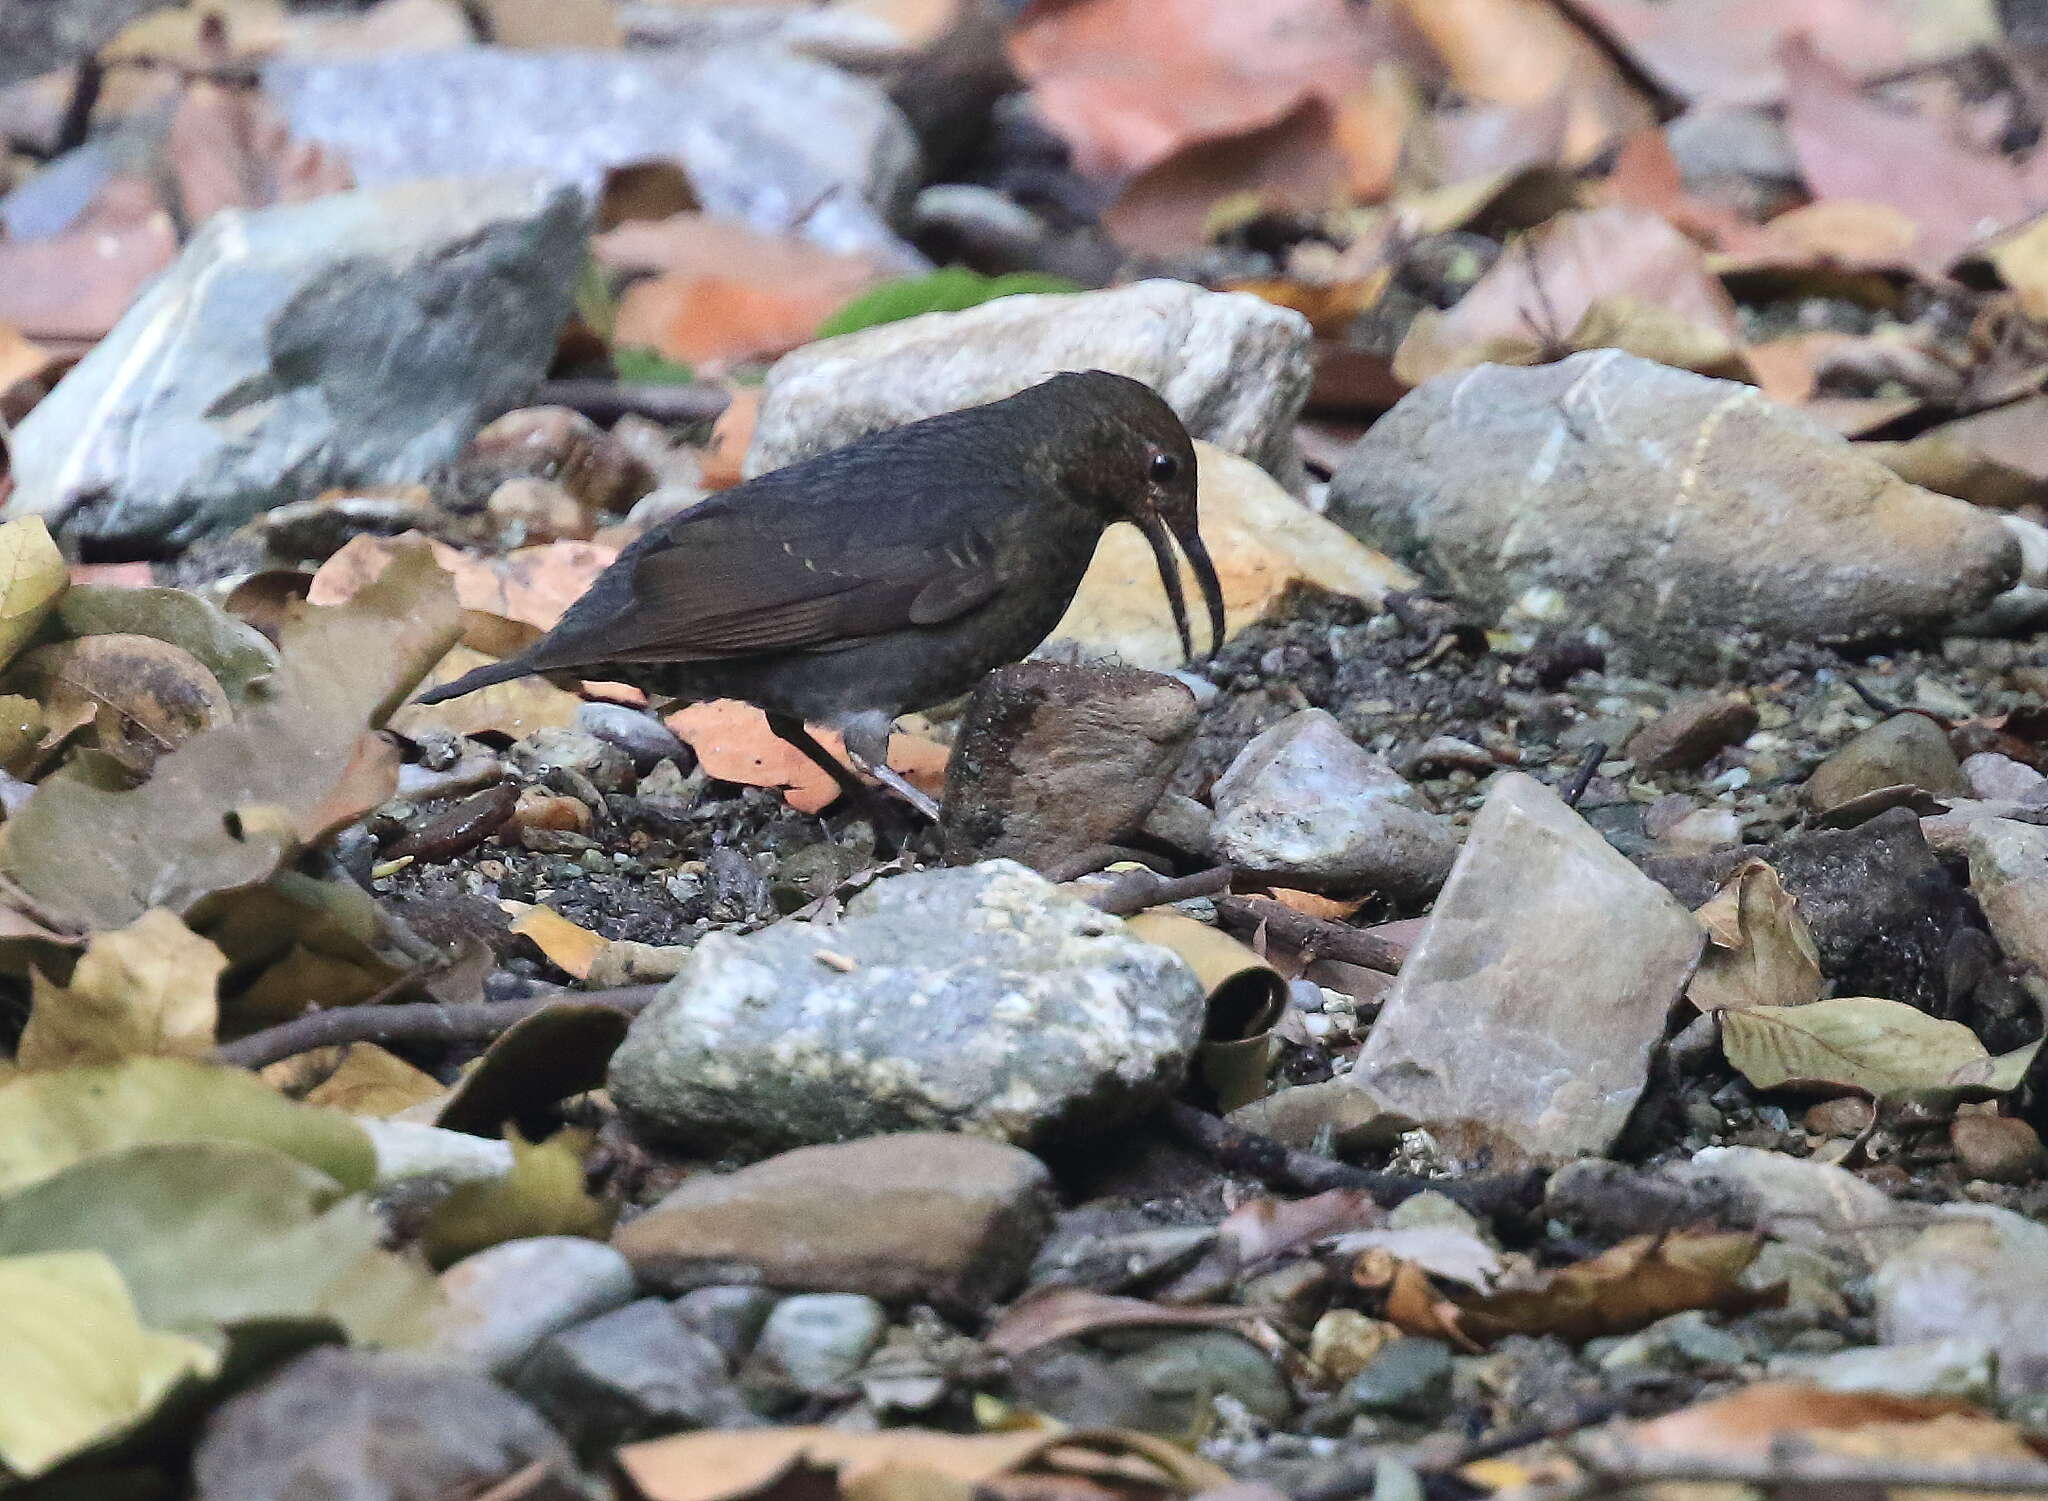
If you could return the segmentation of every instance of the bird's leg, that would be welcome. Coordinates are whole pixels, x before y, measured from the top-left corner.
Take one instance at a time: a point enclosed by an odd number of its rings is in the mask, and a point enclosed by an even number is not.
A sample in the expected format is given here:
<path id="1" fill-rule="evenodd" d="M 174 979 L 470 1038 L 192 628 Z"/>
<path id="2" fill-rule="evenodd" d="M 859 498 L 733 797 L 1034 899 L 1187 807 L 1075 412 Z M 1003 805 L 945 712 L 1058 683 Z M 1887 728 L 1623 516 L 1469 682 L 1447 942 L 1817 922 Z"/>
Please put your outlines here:
<path id="1" fill-rule="evenodd" d="M 887 748 L 892 729 L 892 719 L 878 711 L 870 711 L 849 717 L 838 724 L 849 758 L 859 772 L 881 783 L 933 823 L 940 822 L 941 810 L 934 800 L 911 784 L 887 763 Z"/>
<path id="2" fill-rule="evenodd" d="M 772 733 L 801 752 L 816 765 L 830 775 L 843 794 L 858 802 L 865 800 L 869 794 L 869 788 L 813 736 L 800 717 L 767 712 L 765 718 Z"/>

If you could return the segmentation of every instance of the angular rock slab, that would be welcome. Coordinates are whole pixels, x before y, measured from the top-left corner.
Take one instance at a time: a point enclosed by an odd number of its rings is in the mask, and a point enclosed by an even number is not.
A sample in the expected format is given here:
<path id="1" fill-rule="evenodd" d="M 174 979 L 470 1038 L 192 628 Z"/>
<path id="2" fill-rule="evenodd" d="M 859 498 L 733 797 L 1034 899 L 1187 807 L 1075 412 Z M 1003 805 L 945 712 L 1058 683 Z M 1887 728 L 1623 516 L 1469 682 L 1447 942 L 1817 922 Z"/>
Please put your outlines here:
<path id="1" fill-rule="evenodd" d="M 731 1173 L 693 1177 L 615 1233 L 614 1245 L 647 1284 L 672 1292 L 715 1285 L 755 1283 L 786 1291 L 856 1293 L 889 1303 L 923 1302 L 972 1318 L 1015 1289 L 1051 1224 L 1051 1176 L 1035 1156 L 1016 1147 L 955 1134 L 912 1132 L 796 1149 Z"/>
<path id="2" fill-rule="evenodd" d="M 2007 819 L 1991 818 L 1971 824 L 1966 837 L 1969 865 L 1969 885 L 2002 949 L 2038 974 L 2048 975 L 2048 828 Z"/>
<path id="3" fill-rule="evenodd" d="M 15 431 L 9 517 L 35 513 L 72 537 L 122 545 L 176 544 L 241 524 L 263 510 L 337 486 L 414 482 L 455 459 L 479 426 L 528 394 L 550 360 L 586 245 L 585 213 L 575 193 L 531 179 L 500 178 L 355 191 L 298 204 L 216 214 L 168 270 Z"/>
<path id="4" fill-rule="evenodd" d="M 1204 993 L 1191 970 L 1169 951 L 1126 936 L 1123 925 L 1010 861 L 882 880 L 853 899 L 833 925 L 784 922 L 745 936 L 710 933 L 632 1027 L 611 1064 L 609 1085 L 616 1104 L 653 1133 L 691 1142 L 770 1149 L 921 1129 L 951 1129 L 1021 1144 L 1115 1124 L 1155 1104 L 1183 1075 L 1204 1019 Z"/>
<path id="5" fill-rule="evenodd" d="M 263 86 L 287 116 L 294 139 L 319 143 L 346 161 L 359 184 L 383 184 L 433 177 L 467 177 L 512 171 L 541 173 L 590 196 L 608 168 L 650 160 L 680 163 L 704 208 L 769 233 L 789 232 L 850 253 L 879 253 L 912 270 L 926 264 L 887 228 L 916 186 L 922 158 L 909 123 L 874 83 L 772 46 L 736 46 L 697 55 L 478 48 L 407 52 L 369 58 L 277 61 L 264 68 Z"/>
<path id="6" fill-rule="evenodd" d="M 1808 417 L 1773 403 L 1752 387 L 1684 372 L 1605 349 L 1536 368 L 1483 367 L 1430 380 L 1405 398 L 1361 440 L 1330 483 L 1330 517 L 1467 603 L 1515 627 L 1568 626 L 1597 632 L 1622 651 L 1707 669 L 1744 651 L 1746 637 L 1819 641 L 1903 635 L 1938 627 L 1981 608 L 2019 574 L 2019 545 L 1991 512 L 1912 486 Z"/>
<path id="7" fill-rule="evenodd" d="M 1886 1344 L 1912 1344 L 1934 1339 L 1965 1338 L 1982 1340 L 1997 1351 L 2000 1389 L 2008 1395 L 2048 1392 L 2048 1228 L 2013 1212 L 1988 1206 L 1957 1206 L 1878 1267 L 1872 1286 L 1879 1337 Z"/>
<path id="8" fill-rule="evenodd" d="M 1377 889 L 1400 899 L 1427 898 L 1444 882 L 1459 846 L 1448 822 L 1423 806 L 1417 791 L 1380 758 L 1358 746 L 1327 711 L 1306 708 L 1266 730 L 1248 743 L 1213 787 L 1216 816 L 1211 843 L 1220 859 L 1249 873 L 1354 895 Z"/>
<path id="9" fill-rule="evenodd" d="M 1009 296 L 962 312 L 926 314 L 811 344 L 779 360 L 769 372 L 744 470 L 750 477 L 925 417 L 1011 395 L 1064 370 L 1103 369 L 1145 382 L 1174 408 L 1192 436 L 1245 456 L 1290 484 L 1299 472 L 1292 431 L 1312 383 L 1310 326 L 1300 315 L 1243 293 L 1216 293 L 1179 281 L 1155 280 L 1101 292 Z"/>
<path id="10" fill-rule="evenodd" d="M 1433 1129 L 1471 1132 L 1548 1162 L 1601 1152 L 1614 1141 L 1645 1083 L 1649 1056 L 1695 967 L 1703 937 L 1691 915 L 1608 844 L 1552 791 L 1524 774 L 1508 773 L 1495 780 L 1446 883 L 1348 1079 L 1385 1107 Z"/>

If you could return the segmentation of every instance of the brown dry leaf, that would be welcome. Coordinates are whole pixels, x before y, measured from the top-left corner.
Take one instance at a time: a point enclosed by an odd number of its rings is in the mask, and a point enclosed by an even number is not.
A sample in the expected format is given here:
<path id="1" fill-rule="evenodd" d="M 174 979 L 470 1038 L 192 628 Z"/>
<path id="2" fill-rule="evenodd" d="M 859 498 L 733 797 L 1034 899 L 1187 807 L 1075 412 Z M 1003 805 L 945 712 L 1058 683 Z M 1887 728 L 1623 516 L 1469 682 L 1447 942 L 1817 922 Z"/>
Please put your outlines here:
<path id="1" fill-rule="evenodd" d="M 376 1044 L 360 1042 L 347 1045 L 341 1063 L 325 1080 L 304 1097 L 307 1104 L 332 1108 L 357 1117 L 387 1117 L 441 1096 L 448 1091 L 438 1080 Z"/>
<path id="2" fill-rule="evenodd" d="M 1653 212 L 1619 205 L 1560 215 L 1512 246 L 1451 310 L 1418 316 L 1394 358 L 1395 374 L 1412 386 L 1439 374 L 1488 362 L 1524 364 L 1579 348 L 1575 331 L 1586 323 L 1589 336 L 1608 338 L 1627 333 L 1626 320 L 1587 320 L 1598 304 L 1627 296 L 1635 306 L 1660 309 L 1657 342 L 1668 343 L 1672 319 L 1698 330 L 1699 349 L 1713 352 L 1716 367 L 1734 355 L 1741 338 L 1734 302 L 1706 268 L 1700 249 Z M 1650 358 L 1670 350 L 1650 349 Z"/>
<path id="3" fill-rule="evenodd" d="M 1116 180 L 1145 170 L 1191 144 L 1262 130 L 1285 117 L 1313 92 L 1333 100 L 1371 84 L 1373 64 L 1393 50 L 1387 19 L 1336 0 L 1242 0 L 1226 6 L 1203 0 L 1036 0 L 1016 23 L 1010 38 L 1010 58 L 1031 89 L 1039 112 L 1072 147 L 1076 167 L 1087 176 Z"/>
<path id="4" fill-rule="evenodd" d="M 1394 269 L 1388 264 L 1361 278 L 1321 284 L 1277 279 L 1236 280 L 1224 283 L 1222 290 L 1250 293 L 1264 301 L 1296 311 L 1308 319 L 1318 338 L 1339 338 L 1346 333 L 1352 321 L 1375 306 L 1391 281 Z"/>
<path id="5" fill-rule="evenodd" d="M 717 491 L 736 485 L 742 481 L 745 456 L 750 445 L 761 402 L 762 387 L 748 386 L 733 391 L 729 402 L 714 423 L 709 443 L 700 458 L 700 481 L 707 490 Z"/>
<path id="6" fill-rule="evenodd" d="M 0 240 L 0 319 L 33 340 L 95 342 L 109 332 L 144 284 L 173 261 L 179 249 L 174 223 L 151 184 L 138 177 L 117 177 L 106 183 L 80 218 L 57 235 L 35 240 Z"/>
<path id="7" fill-rule="evenodd" d="M 1383 1310 L 1385 1318 L 1406 1333 L 1427 1338 L 1442 1339 L 1468 1351 L 1476 1351 L 1480 1346 L 1460 1328 L 1461 1313 L 1458 1305 L 1437 1291 L 1422 1268 L 1410 1262 L 1402 1261 L 1396 1265 Z"/>
<path id="8" fill-rule="evenodd" d="M 761 710 L 735 700 L 713 700 L 691 705 L 668 716 L 666 724 L 694 750 L 706 775 L 738 784 L 782 789 L 789 806 L 803 812 L 818 812 L 839 797 L 839 784 L 800 751 L 772 733 Z M 937 797 L 943 790 L 947 750 L 934 742 L 899 731 L 890 738 L 888 764 L 924 791 Z M 813 726 L 812 733 L 827 750 L 844 762 L 843 744 L 837 733 Z"/>
<path id="9" fill-rule="evenodd" d="M 201 80 L 188 84 L 169 123 L 164 144 L 170 176 L 175 185 L 184 222 L 195 227 L 222 209 L 259 207 L 301 201 L 348 189 L 354 182 L 346 166 L 314 144 L 291 141 L 284 117 L 259 90 Z"/>
<path id="10" fill-rule="evenodd" d="M 2048 205 L 2048 151 L 2022 166 L 1965 142 L 1955 122 L 1899 112 L 1864 97 L 1850 76 L 1801 37 L 1781 49 L 1786 76 L 1785 128 L 1809 191 L 1819 200 L 1848 199 L 1888 205 L 1917 227 L 1912 263 L 1926 275 L 1941 276 L 1964 251 L 1989 235 L 2020 223 Z"/>
<path id="11" fill-rule="evenodd" d="M 1710 939 L 1686 994 L 1701 1011 L 1754 1006 L 1797 1006 L 1818 1000 L 1825 985 L 1817 949 L 1795 898 L 1786 892 L 1775 870 L 1764 861 L 1751 859 L 1730 876 L 1712 898 L 1694 913 Z"/>
<path id="12" fill-rule="evenodd" d="M 578 980 L 587 978 L 593 965 L 608 946 L 609 940 L 578 925 L 546 906 L 502 899 L 498 906 L 515 917 L 508 931 L 529 939 L 549 961 Z"/>
<path id="13" fill-rule="evenodd" d="M 9 685 L 40 700 L 52 724 L 93 721 L 98 747 L 136 775 L 146 774 L 158 759 L 209 727 L 230 724 L 234 717 L 228 697 L 213 673 L 188 651 L 164 641 L 137 634 L 105 634 L 58 643 L 29 651 L 9 670 Z"/>
<path id="14" fill-rule="evenodd" d="M 1233 1249 L 1239 1266 L 1248 1266 L 1322 1239 L 1382 1226 L 1386 1214 L 1366 1191 L 1338 1189 L 1291 1201 L 1262 1197 L 1252 1199 L 1231 1212 L 1217 1227 L 1218 1238 Z"/>
<path id="15" fill-rule="evenodd" d="M 2021 310 L 2028 318 L 2038 322 L 2048 319 L 2048 215 L 2041 215 L 1997 237 L 1982 248 L 1980 255 L 1997 273 L 2001 281 L 2015 293 Z M 0 378 L 0 388 L 4 388 L 5 380 Z"/>
<path id="16" fill-rule="evenodd" d="M 113 787 L 69 766 L 46 780 L 11 821 L 0 863 L 29 897 L 64 920 L 84 928 L 122 927 L 155 906 L 182 913 L 209 894 L 262 882 L 334 813 L 336 790 L 366 766 L 362 742 L 451 645 L 462 624 L 453 591 L 427 551 L 411 547 L 345 607 L 304 609 L 285 626 L 279 671 L 252 691 L 236 722 L 201 732 L 158 762 L 150 779 L 138 788 Z"/>
<path id="17" fill-rule="evenodd" d="M 500 558 L 475 558 L 450 546 L 409 533 L 396 539 L 359 535 L 330 557 L 315 574 L 307 598 L 315 606 L 338 604 L 350 599 L 363 585 L 380 576 L 391 557 L 425 542 L 438 565 L 453 578 L 461 607 L 523 623 L 544 631 L 555 626 L 563 613 L 616 557 L 618 549 L 588 542 L 562 541 L 518 549 Z"/>
<path id="18" fill-rule="evenodd" d="M 1896 72 L 1909 63 L 1955 56 L 1977 45 L 1998 45 L 2000 37 L 1989 7 L 1931 0 L 1683 0 L 1573 0 L 1573 9 L 1597 22 L 1629 57 L 1662 84 L 1699 105 L 1755 105 L 1775 102 L 1786 88 L 1779 50 L 1788 37 L 1804 36 L 1859 80 Z"/>
<path id="19" fill-rule="evenodd" d="M 615 346 L 652 348 L 669 359 L 709 373 L 741 361 L 774 357 L 810 340 L 821 322 L 857 294 L 878 283 L 884 273 L 866 258 L 835 253 L 794 237 L 763 235 L 738 222 L 700 214 L 681 214 L 660 222 L 630 222 L 596 239 L 592 250 L 599 263 L 614 271 L 656 273 L 628 287 L 620 300 L 611 336 Z"/>
<path id="20" fill-rule="evenodd" d="M 1975 459 L 1990 462 L 2040 483 L 2048 481 L 2048 396 L 2032 395 L 2018 401 L 1952 421 L 1927 430 L 1922 439 L 1941 441 Z"/>
<path id="21" fill-rule="evenodd" d="M 390 728 L 412 739 L 435 731 L 457 735 L 500 734 L 515 741 L 543 728 L 566 728 L 572 724 L 582 699 L 539 676 L 531 676 L 490 686 L 449 701 L 431 705 L 406 704 L 391 717 Z M 496 658 L 463 645 L 452 649 L 421 682 L 421 688 L 442 684 Z"/>
<path id="22" fill-rule="evenodd" d="M 1429 41 L 1461 95 L 1483 103 L 1519 107 L 1542 106 L 1557 100 L 1564 112 L 1563 162 L 1574 165 L 1585 162 L 1612 141 L 1657 123 L 1650 102 L 1625 79 L 1606 53 L 1548 0 L 1396 0 L 1396 9 Z"/>
<path id="23" fill-rule="evenodd" d="M 1248 1309 L 1218 1306 L 1167 1306 L 1139 1298 L 1103 1294 L 1080 1288 L 1059 1286 L 1027 1294 L 1004 1313 L 985 1339 L 990 1346 L 1005 1355 L 1015 1356 L 1050 1343 L 1113 1328 L 1150 1327 L 1241 1327 L 1259 1322 L 1259 1315 Z"/>
<path id="24" fill-rule="evenodd" d="M 1725 236 L 1718 252 L 1707 259 L 1711 271 L 1722 277 L 1761 272 L 1792 273 L 1826 273 L 1832 280 L 1798 279 L 1822 286 L 1841 285 L 1838 279 L 1913 271 L 1921 232 L 1912 218 L 1888 204 L 1851 199 L 1832 199 L 1803 205 L 1777 215 L 1763 225 Z"/>
<path id="25" fill-rule="evenodd" d="M 28 339 L 10 324 L 0 323 L 0 422 L 17 423 L 46 391 L 62 362 L 58 355 Z"/>
<path id="26" fill-rule="evenodd" d="M 437 1127 L 480 1136 L 499 1136 L 509 1123 L 522 1124 L 535 1116 L 543 1117 L 559 1100 L 603 1086 L 610 1057 L 624 1037 L 630 1018 L 624 1011 L 598 1003 L 561 1000 L 539 1009 L 500 1035 L 461 1080 L 435 1118 Z"/>
<path id="27" fill-rule="evenodd" d="M 612 0 L 479 0 L 478 8 L 489 42 L 500 47 L 533 49 L 564 48 L 610 51 L 622 45 L 623 31 Z"/>
<path id="28" fill-rule="evenodd" d="M 1859 1432 L 1899 1445 L 1892 1457 L 1955 1460 L 1971 1457 L 2034 1458 L 2015 1426 L 1990 1419 L 1970 1404 L 1957 1398 L 1835 1391 L 1785 1380 L 1748 1384 L 1731 1393 L 1628 1428 L 1621 1440 L 1628 1448 L 1665 1454 L 1692 1453 L 1718 1457 L 1766 1458 L 1785 1437 L 1820 1443 Z M 1930 1451 L 1915 1440 L 1938 1436 L 1955 1446 Z"/>
<path id="29" fill-rule="evenodd" d="M 1993 1058 L 1968 1026 L 1934 1017 L 1904 1003 L 1873 997 L 1840 997 L 1798 1006 L 1756 1006 L 1722 1012 L 1722 1044 L 1729 1062 L 1759 1089 L 1786 1088 L 1859 1093 L 1879 1098 L 1929 1091 L 1954 1091 L 1958 1098 L 1985 1098 L 2017 1088 L 2041 1042 Z"/>
<path id="30" fill-rule="evenodd" d="M 1685 1232 L 1662 1237 L 1634 1236 L 1594 1258 L 1550 1272 L 1540 1288 L 1502 1290 L 1457 1300 L 1457 1327 L 1474 1339 L 1488 1342 L 1510 1334 L 1555 1335 L 1574 1341 L 1632 1332 L 1671 1314 L 1691 1310 L 1740 1313 L 1781 1302 L 1782 1291 L 1766 1293 L 1745 1286 L 1740 1279 L 1761 1248 L 1761 1235 L 1729 1232 Z"/>
<path id="31" fill-rule="evenodd" d="M 214 1046 L 218 1015 L 217 984 L 228 961 L 214 944 L 192 933 L 175 914 L 161 908 L 149 910 L 127 927 L 94 933 L 65 985 L 56 984 L 38 970 L 32 972 L 32 1011 L 20 1039 L 15 1060 L 25 1069 L 52 1069 L 114 1062 L 133 1055 L 203 1058 Z"/>
<path id="32" fill-rule="evenodd" d="M 30 515 L 0 525 L 0 667 L 12 661 L 57 606 L 70 581 L 66 565 L 41 516 Z"/>
<path id="33" fill-rule="evenodd" d="M 760 1495 L 799 1470 L 832 1472 L 839 1494 L 879 1501 L 882 1496 L 955 1496 L 959 1487 L 989 1487 L 1022 1471 L 1046 1481 L 1096 1479 L 1115 1488 L 1091 1487 L 1091 1495 L 1168 1493 L 1185 1496 L 1220 1490 L 1230 1483 L 1225 1471 L 1160 1438 L 1119 1429 L 1070 1433 L 1054 1427 L 969 1435 L 903 1428 L 865 1434 L 818 1427 L 687 1433 L 622 1448 L 617 1458 L 638 1491 L 650 1501 L 740 1501 Z M 871 1483 L 884 1474 L 906 1489 L 874 1490 Z"/>

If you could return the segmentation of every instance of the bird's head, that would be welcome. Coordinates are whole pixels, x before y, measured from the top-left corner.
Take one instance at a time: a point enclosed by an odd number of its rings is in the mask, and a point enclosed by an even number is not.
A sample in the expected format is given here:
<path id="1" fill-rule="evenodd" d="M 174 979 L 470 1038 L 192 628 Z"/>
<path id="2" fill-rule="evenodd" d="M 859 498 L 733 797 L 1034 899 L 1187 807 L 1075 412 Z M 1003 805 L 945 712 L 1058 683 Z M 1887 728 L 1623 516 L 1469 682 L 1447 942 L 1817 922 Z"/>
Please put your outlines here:
<path id="1" fill-rule="evenodd" d="M 1175 412 L 1148 385 L 1100 370 L 1057 376 L 1036 389 L 1056 396 L 1071 414 L 1064 424 L 1075 434 L 1070 446 L 1063 445 L 1062 480 L 1069 496 L 1099 516 L 1104 525 L 1123 520 L 1135 525 L 1151 546 L 1185 654 L 1195 655 L 1180 571 L 1171 543 L 1176 541 L 1197 581 L 1209 619 L 1211 653 L 1223 644 L 1224 610 L 1221 586 L 1199 530 L 1196 460 L 1193 444 Z"/>

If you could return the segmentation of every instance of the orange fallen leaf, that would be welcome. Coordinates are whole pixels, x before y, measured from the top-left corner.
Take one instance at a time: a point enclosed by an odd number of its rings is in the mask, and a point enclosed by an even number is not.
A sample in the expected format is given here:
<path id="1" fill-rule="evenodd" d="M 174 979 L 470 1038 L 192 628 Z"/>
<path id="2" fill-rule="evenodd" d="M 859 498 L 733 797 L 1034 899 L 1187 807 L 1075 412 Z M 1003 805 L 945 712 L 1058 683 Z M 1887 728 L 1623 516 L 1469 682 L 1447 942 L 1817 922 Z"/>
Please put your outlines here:
<path id="1" fill-rule="evenodd" d="M 741 483 L 745 455 L 751 443 L 762 395 L 760 387 L 742 387 L 733 392 L 730 402 L 714 423 L 709 444 L 700 461 L 700 482 L 709 490 L 721 490 Z"/>
<path id="2" fill-rule="evenodd" d="M 399 734 L 415 739 L 430 731 L 459 735 L 495 733 L 516 741 L 541 729 L 570 727 L 581 702 L 579 697 L 535 675 L 489 686 L 446 702 L 430 705 L 407 704 L 393 713 L 388 725 Z M 493 659 L 467 646 L 457 646 L 440 661 L 421 684 L 423 689 L 450 681 Z"/>
<path id="3" fill-rule="evenodd" d="M 111 178 L 77 221 L 58 234 L 35 240 L 0 240 L 0 319 L 32 339 L 97 341 L 110 331 L 143 285 L 175 259 L 178 241 L 174 224 L 153 186 L 137 177 Z"/>
<path id="4" fill-rule="evenodd" d="M 122 562 L 97 564 L 73 563 L 69 565 L 69 577 L 72 584 L 92 584 L 116 587 L 151 587 L 155 584 L 152 565 L 146 562 Z"/>
<path id="5" fill-rule="evenodd" d="M 1925 1426 L 1942 1419 L 1971 1418 L 1990 1423 L 1974 1406 L 1957 1398 L 1910 1396 L 1871 1391 L 1835 1391 L 1784 1380 L 1749 1384 L 1728 1395 L 1632 1426 L 1626 1433 L 1631 1447 L 1663 1452 L 1697 1452 L 1730 1457 L 1766 1457 L 1779 1439 L 1788 1434 L 1843 1433 L 1868 1428 L 1898 1429 L 1908 1425 Z M 2023 1444 L 2011 1457 L 2032 1457 Z M 2015 1435 L 2008 1424 L 1992 1424 Z"/>
<path id="6" fill-rule="evenodd" d="M 1143 1298 L 1105 1294 L 1078 1287 L 1057 1286 L 1027 1295 L 1004 1313 L 986 1339 L 992 1348 L 1012 1358 L 1056 1341 L 1119 1328 L 1156 1327 L 1240 1327 L 1256 1323 L 1259 1317 L 1253 1310 L 1231 1306 L 1187 1306 L 1159 1304 Z"/>
<path id="7" fill-rule="evenodd" d="M 666 717 L 668 726 L 694 750 L 704 771 L 713 778 L 738 784 L 782 789 L 789 806 L 803 812 L 817 812 L 830 805 L 839 795 L 839 785 L 799 750 L 774 735 L 760 710 L 735 700 L 716 700 L 691 705 Z M 943 791 L 947 749 L 934 742 L 899 732 L 891 737 L 888 763 L 915 785 L 936 797 Z M 813 734 L 834 756 L 845 762 L 843 743 L 835 732 L 814 727 Z"/>
<path id="8" fill-rule="evenodd" d="M 531 905 L 502 899 L 499 907 L 515 916 L 509 931 L 527 938 L 556 966 L 578 980 L 586 979 L 598 958 L 610 945 L 610 940 L 581 927 L 545 905 Z"/>
<path id="9" fill-rule="evenodd" d="M 589 542 L 561 541 L 516 550 L 501 558 L 480 560 L 442 542 L 429 540 L 436 561 L 455 578 L 458 599 L 465 609 L 496 615 L 545 630 L 557 623 L 565 610 L 617 556 L 617 550 Z M 359 534 L 333 555 L 315 573 L 307 598 L 317 605 L 343 602 L 379 574 L 396 550 L 425 540 L 412 532 L 394 539 Z"/>
<path id="10" fill-rule="evenodd" d="M 1347 922 L 1364 904 L 1363 899 L 1349 900 L 1334 899 L 1320 894 L 1282 887 L 1274 887 L 1269 890 L 1270 896 L 1276 901 L 1294 910 L 1325 921 Z"/>

